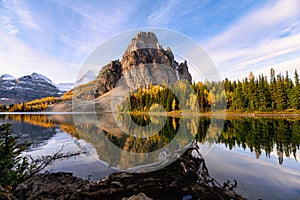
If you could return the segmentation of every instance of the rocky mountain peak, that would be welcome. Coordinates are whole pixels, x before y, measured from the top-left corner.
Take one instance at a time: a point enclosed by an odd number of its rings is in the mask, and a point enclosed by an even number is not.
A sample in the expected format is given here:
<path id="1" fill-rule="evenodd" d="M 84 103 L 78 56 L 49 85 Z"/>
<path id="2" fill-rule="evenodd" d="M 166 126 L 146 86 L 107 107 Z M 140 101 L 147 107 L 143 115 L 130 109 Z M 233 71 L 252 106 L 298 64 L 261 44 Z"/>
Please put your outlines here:
<path id="1" fill-rule="evenodd" d="M 153 66 L 159 64 L 170 67 L 176 70 L 176 65 L 178 65 L 174 59 L 174 56 L 170 47 L 167 48 L 167 50 L 163 49 L 161 45 L 160 45 L 156 36 L 153 32 L 138 32 L 130 42 L 123 56 L 121 61 L 123 72 L 125 72 L 139 66 L 143 66 L 146 64 L 152 64 Z"/>
<path id="2" fill-rule="evenodd" d="M 159 45 L 158 40 L 156 36 L 153 32 L 138 32 L 131 41 L 128 46 L 126 51 L 127 53 L 133 51 L 139 50 L 140 49 L 161 49 L 161 46 Z"/>
<path id="3" fill-rule="evenodd" d="M 144 88 L 148 88 L 151 84 L 156 85 L 166 84 L 171 85 L 175 83 L 179 80 L 185 80 L 191 83 L 192 78 L 189 72 L 187 62 L 178 63 L 175 59 L 174 55 L 170 47 L 164 49 L 153 32 L 139 32 L 131 40 L 121 59 L 114 60 L 102 67 L 96 79 L 85 84 L 78 85 L 71 91 L 76 99 L 72 105 L 67 100 L 64 104 L 65 109 L 61 106 L 51 108 L 52 111 L 58 111 L 62 109 L 65 111 L 71 111 L 72 109 L 78 111 L 98 111 L 112 111 L 111 105 L 117 106 L 119 103 L 127 93 L 140 87 Z M 94 107 L 90 105 L 94 103 Z"/>
<path id="4" fill-rule="evenodd" d="M 140 87 L 146 88 L 153 83 L 155 85 L 164 83 L 172 84 L 176 82 L 180 79 L 191 82 L 191 76 L 188 70 L 187 62 L 179 63 L 174 59 L 174 55 L 170 47 L 165 49 L 160 45 L 157 36 L 152 32 L 139 32 L 133 37 L 123 55 L 121 61 L 115 60 L 103 67 L 99 73 L 95 81 L 93 81 L 89 84 L 84 85 L 78 88 L 80 96 L 84 99 L 91 99 L 99 97 L 121 85 L 136 89 Z M 89 88 L 97 88 L 93 91 Z"/>

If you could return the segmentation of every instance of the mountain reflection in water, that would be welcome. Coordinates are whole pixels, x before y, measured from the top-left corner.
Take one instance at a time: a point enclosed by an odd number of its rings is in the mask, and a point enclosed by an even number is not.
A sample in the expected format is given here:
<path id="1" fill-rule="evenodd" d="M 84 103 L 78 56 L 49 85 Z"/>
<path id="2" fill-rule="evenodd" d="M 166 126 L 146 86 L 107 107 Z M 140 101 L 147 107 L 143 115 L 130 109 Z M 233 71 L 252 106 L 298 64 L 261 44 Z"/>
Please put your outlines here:
<path id="1" fill-rule="evenodd" d="M 300 119 L 250 118 L 243 117 L 228 119 L 213 119 L 213 125 L 210 117 L 176 117 L 137 115 L 117 114 L 106 113 L 102 114 L 56 114 L 52 115 L 38 114 L 24 114 L 0 115 L 0 121 L 13 123 L 13 131 L 18 134 L 22 133 L 20 139 L 32 141 L 36 146 L 55 135 L 55 128 L 59 128 L 77 139 L 82 139 L 94 146 L 101 158 L 113 165 L 120 160 L 116 157 L 115 159 L 107 159 L 111 156 L 109 147 L 105 147 L 105 142 L 108 138 L 113 144 L 128 152 L 144 153 L 142 152 L 152 152 L 162 148 L 172 141 L 175 137 L 179 130 L 182 134 L 176 139 L 179 146 L 183 147 L 193 139 L 200 143 L 217 144 L 224 144 L 227 148 L 232 149 L 236 147 L 240 147 L 244 149 L 249 148 L 252 153 L 253 151 L 258 159 L 263 154 L 269 158 L 271 153 L 276 153 L 280 164 L 284 162 L 284 157 L 294 157 L 296 160 L 296 153 L 299 149 L 300 143 Z M 148 127 L 150 123 L 152 126 Z"/>
<path id="2" fill-rule="evenodd" d="M 28 140 L 33 142 L 32 153 L 36 152 L 36 148 L 41 147 L 45 149 L 56 144 L 59 140 L 48 142 L 59 134 L 72 138 L 83 146 L 87 144 L 86 151 L 93 152 L 95 158 L 83 159 L 79 162 L 87 162 L 84 168 L 93 168 L 89 171 L 96 174 L 98 170 L 106 171 L 106 174 L 113 172 L 110 168 L 119 169 L 127 169 L 163 161 L 161 168 L 171 162 L 170 155 L 186 146 L 194 139 L 200 144 L 200 150 L 206 157 L 207 164 L 212 176 L 221 182 L 235 178 L 238 182 L 238 192 L 249 198 L 274 198 L 275 193 L 270 192 L 276 190 L 278 198 L 288 195 L 295 197 L 300 197 L 300 167 L 298 161 L 300 157 L 299 149 L 300 139 L 300 118 L 270 118 L 230 117 L 226 119 L 194 116 L 175 117 L 144 115 L 137 115 L 102 113 L 104 114 L 25 114 L 21 115 L 13 114 L 0 114 L 0 123 L 12 123 L 13 132 L 21 135 L 21 140 Z M 94 160 L 100 160 L 106 167 L 95 167 Z M 63 161 L 58 165 L 62 171 L 68 165 Z M 81 168 L 76 175 L 80 175 L 86 171 Z M 103 176 L 97 175 L 95 179 Z M 87 178 L 86 174 L 82 177 Z"/>

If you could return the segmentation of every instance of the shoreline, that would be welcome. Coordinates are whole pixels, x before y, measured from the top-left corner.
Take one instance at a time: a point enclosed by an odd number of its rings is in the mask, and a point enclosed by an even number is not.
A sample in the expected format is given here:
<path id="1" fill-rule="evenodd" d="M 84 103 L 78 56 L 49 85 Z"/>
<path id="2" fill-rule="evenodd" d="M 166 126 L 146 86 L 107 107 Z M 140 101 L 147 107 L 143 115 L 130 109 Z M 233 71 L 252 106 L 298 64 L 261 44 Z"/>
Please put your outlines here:
<path id="1" fill-rule="evenodd" d="M 150 171 L 143 171 L 131 173 L 127 171 L 122 171 L 111 174 L 102 179 L 95 181 L 91 181 L 76 177 L 70 172 L 43 173 L 37 174 L 31 178 L 19 184 L 10 194 L 9 192 L 4 196 L 12 198 L 2 198 L 3 199 L 26 199 L 34 197 L 34 199 L 79 199 L 120 199 L 125 200 L 141 193 L 149 199 L 177 199 L 181 199 L 185 196 L 189 195 L 194 199 L 200 197 L 206 199 L 213 199 L 217 196 L 227 199 L 244 200 L 243 196 L 235 191 L 238 184 L 236 181 L 231 182 L 227 182 L 227 185 L 222 185 L 210 176 L 205 161 L 199 152 L 197 146 L 191 144 L 188 148 L 184 148 L 177 159 L 169 165 L 161 169 Z M 198 173 L 201 172 L 201 177 Z M 0 192 L 0 199 L 2 197 Z"/>
<path id="2" fill-rule="evenodd" d="M 278 112 L 280 111 L 268 112 L 235 112 L 229 111 L 207 112 L 202 113 L 184 112 L 173 111 L 169 112 L 147 112 L 143 111 L 125 112 L 48 112 L 44 111 L 38 112 L 0 112 L 0 115 L 17 115 L 30 114 L 34 115 L 38 114 L 47 115 L 53 115 L 57 114 L 62 115 L 76 114 L 74 115 L 81 114 L 111 114 L 115 113 L 122 114 L 139 115 L 160 116 L 181 117 L 191 117 L 195 116 L 204 117 L 281 117 L 300 117 L 300 110 L 297 110 L 297 112 L 288 112 L 284 111 Z"/>

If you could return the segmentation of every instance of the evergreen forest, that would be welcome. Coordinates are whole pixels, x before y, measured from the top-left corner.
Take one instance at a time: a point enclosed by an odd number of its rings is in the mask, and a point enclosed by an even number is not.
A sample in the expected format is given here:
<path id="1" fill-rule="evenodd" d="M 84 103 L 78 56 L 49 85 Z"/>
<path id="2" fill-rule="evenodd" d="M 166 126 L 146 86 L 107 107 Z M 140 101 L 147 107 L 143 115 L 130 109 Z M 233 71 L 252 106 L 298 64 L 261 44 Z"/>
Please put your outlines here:
<path id="1" fill-rule="evenodd" d="M 168 112 L 180 110 L 181 111 L 192 111 L 207 112 L 228 109 L 226 110 L 237 112 L 250 112 L 257 111 L 261 112 L 276 111 L 285 111 L 292 112 L 300 108 L 300 94 L 299 75 L 296 69 L 291 79 L 287 71 L 285 75 L 279 74 L 276 75 L 274 69 L 271 69 L 269 79 L 262 74 L 256 77 L 250 72 L 249 77 L 239 80 L 230 81 L 227 78 L 222 81 L 209 81 L 193 83 L 191 84 L 181 79 L 170 87 L 157 85 L 150 85 L 147 89 L 143 88 L 139 88 L 135 91 L 131 91 L 130 95 L 125 99 L 119 107 L 119 111 L 127 111 L 131 112 L 138 111 L 143 111 L 158 112 L 163 109 Z"/>

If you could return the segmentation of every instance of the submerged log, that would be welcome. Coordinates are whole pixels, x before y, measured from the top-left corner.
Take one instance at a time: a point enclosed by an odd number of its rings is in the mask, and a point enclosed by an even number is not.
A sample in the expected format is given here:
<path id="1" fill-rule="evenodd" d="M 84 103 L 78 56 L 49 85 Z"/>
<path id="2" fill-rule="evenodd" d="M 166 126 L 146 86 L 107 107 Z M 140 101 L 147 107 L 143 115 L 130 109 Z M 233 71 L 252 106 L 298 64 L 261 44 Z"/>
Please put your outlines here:
<path id="1" fill-rule="evenodd" d="M 143 192 L 148 197 L 154 199 L 181 199 L 189 194 L 189 199 L 246 199 L 232 190 L 236 187 L 236 180 L 233 184 L 227 182 L 221 185 L 214 179 L 210 177 L 203 158 L 195 145 L 192 145 L 174 162 L 168 166 L 159 170 L 145 173 L 138 173 L 120 172 L 111 174 L 103 180 L 90 183 L 81 179 L 69 175 L 63 176 L 68 173 L 55 174 L 61 176 L 55 181 L 52 174 L 43 174 L 30 180 L 21 187 L 17 188 L 15 193 L 19 199 L 23 197 L 34 199 L 88 199 L 120 199 L 132 196 Z M 49 181 L 39 185 L 38 179 L 43 180 L 47 179 Z M 51 176 L 54 182 L 51 183 Z M 49 190 L 49 183 L 51 186 Z"/>

